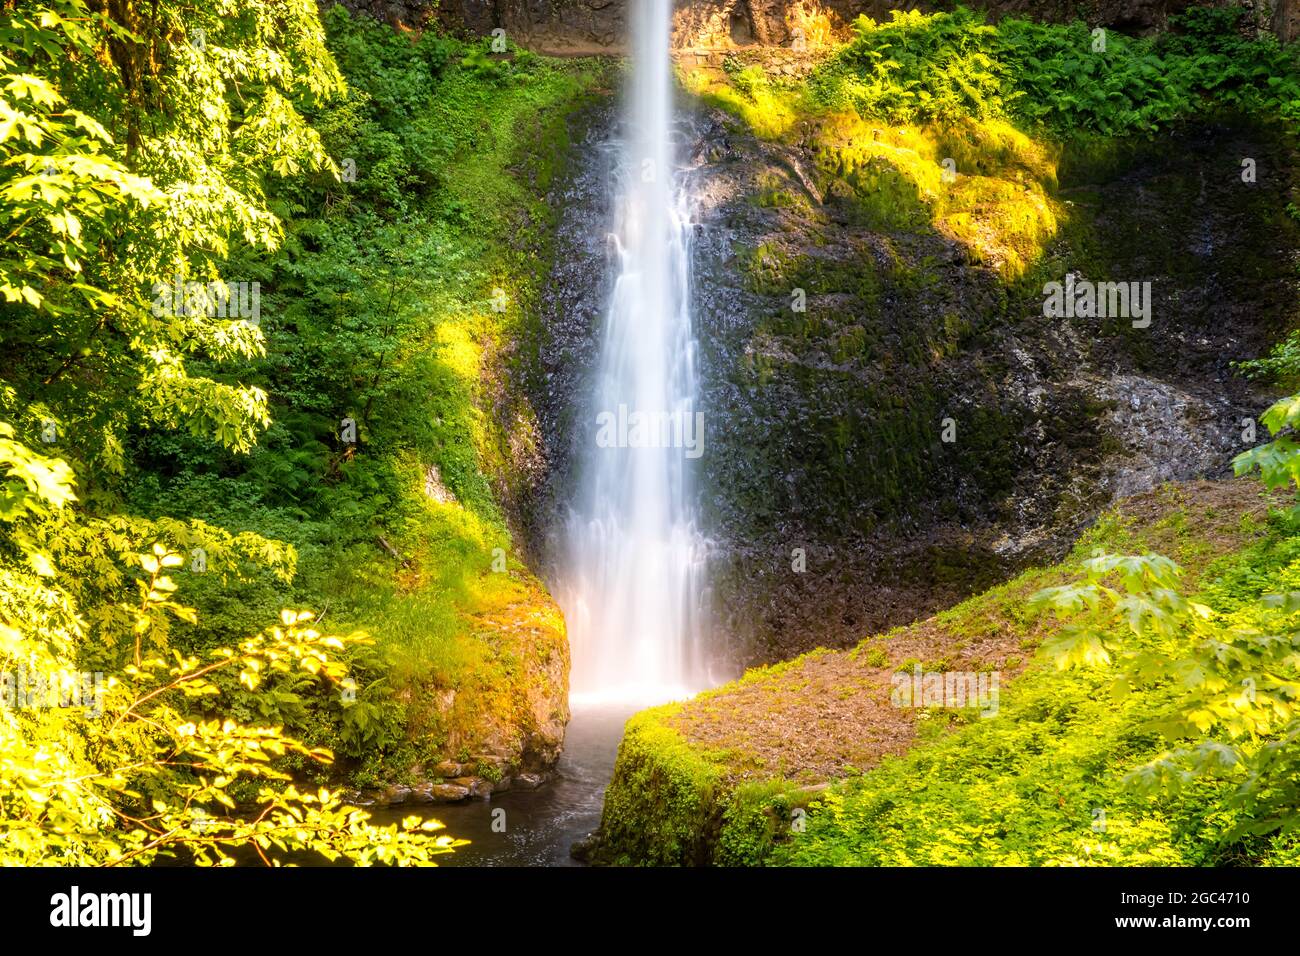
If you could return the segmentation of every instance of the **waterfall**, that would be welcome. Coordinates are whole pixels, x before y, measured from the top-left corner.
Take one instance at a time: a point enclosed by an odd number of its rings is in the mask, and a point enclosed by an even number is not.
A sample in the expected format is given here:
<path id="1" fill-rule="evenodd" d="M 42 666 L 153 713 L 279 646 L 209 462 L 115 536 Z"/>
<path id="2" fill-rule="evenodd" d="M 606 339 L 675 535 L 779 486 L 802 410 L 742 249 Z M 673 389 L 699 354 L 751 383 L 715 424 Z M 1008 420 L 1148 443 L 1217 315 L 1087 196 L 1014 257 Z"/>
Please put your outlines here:
<path id="1" fill-rule="evenodd" d="M 558 594 L 566 616 L 573 658 L 571 682 L 575 699 L 594 697 L 649 702 L 684 696 L 704 686 L 701 646 L 706 543 L 699 531 L 692 484 L 692 466 L 705 451 L 702 414 L 696 409 L 697 373 L 689 301 L 690 224 L 688 188 L 676 169 L 671 137 L 672 91 L 669 52 L 671 0 L 634 0 L 631 29 L 633 61 L 625 103 L 617 174 L 614 178 L 616 220 L 610 240 L 617 273 L 603 331 L 599 361 L 579 455 L 580 487 L 566 527 L 566 581 Z"/>

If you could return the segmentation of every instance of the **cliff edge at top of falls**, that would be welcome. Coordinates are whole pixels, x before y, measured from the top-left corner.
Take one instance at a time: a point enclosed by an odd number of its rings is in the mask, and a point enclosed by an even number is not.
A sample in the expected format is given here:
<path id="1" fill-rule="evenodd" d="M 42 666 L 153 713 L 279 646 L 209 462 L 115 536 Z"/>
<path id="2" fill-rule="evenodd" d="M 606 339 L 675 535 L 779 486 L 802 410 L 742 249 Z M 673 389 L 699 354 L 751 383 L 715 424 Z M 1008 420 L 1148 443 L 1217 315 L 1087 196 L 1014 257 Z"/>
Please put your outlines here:
<path id="1" fill-rule="evenodd" d="M 559 54 L 584 54 L 624 52 L 629 0 L 451 0 L 437 4 L 422 0 L 342 0 L 345 6 L 397 24 L 417 26 L 435 17 L 448 28 L 483 36 L 500 27 L 514 40 L 537 51 Z M 679 0 L 674 5 L 673 45 L 680 49 L 738 49 L 756 45 L 789 46 L 797 35 L 813 43 L 827 34 L 843 35 L 858 15 L 886 21 L 891 10 L 951 10 L 950 2 L 885 3 L 880 0 Z M 965 5 L 997 15 L 1019 15 L 1056 23 L 1076 19 L 1129 32 L 1144 32 L 1163 28 L 1171 15 L 1198 4 L 1192 0 L 1090 0 L 1082 4 L 1066 0 L 975 0 Z M 1300 36 L 1300 0 L 1235 0 L 1247 10 L 1253 29 L 1289 40 Z M 1224 6 L 1222 0 L 1205 5 Z"/>

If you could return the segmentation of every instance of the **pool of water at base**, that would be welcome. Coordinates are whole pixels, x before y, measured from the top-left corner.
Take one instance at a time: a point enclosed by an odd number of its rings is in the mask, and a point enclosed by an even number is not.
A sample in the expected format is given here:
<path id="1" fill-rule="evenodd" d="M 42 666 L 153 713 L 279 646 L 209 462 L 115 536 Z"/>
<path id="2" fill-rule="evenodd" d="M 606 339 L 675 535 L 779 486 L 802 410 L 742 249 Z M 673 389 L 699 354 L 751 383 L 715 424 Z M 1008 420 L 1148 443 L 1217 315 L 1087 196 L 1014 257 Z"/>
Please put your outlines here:
<path id="1" fill-rule="evenodd" d="M 604 791 L 611 777 L 625 721 L 645 704 L 604 704 L 576 705 L 566 731 L 564 749 L 553 778 L 534 791 L 507 791 L 490 798 L 433 806 L 407 806 L 371 810 L 375 823 L 387 825 L 412 815 L 435 818 L 445 824 L 447 834 L 472 841 L 451 854 L 436 857 L 441 866 L 579 866 L 570 856 L 570 847 L 596 829 L 600 820 Z M 495 818 L 505 824 L 494 829 L 494 810 L 505 810 Z"/>

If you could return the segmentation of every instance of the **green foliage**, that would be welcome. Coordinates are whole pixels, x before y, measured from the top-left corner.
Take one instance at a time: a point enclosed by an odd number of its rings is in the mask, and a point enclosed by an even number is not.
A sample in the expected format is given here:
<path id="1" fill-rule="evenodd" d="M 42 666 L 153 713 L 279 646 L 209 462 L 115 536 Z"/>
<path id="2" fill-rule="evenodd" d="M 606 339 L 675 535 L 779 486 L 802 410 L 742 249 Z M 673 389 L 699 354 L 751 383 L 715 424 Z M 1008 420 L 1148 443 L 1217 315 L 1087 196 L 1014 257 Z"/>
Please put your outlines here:
<path id="1" fill-rule="evenodd" d="M 1086 131 L 1110 135 L 1150 132 L 1180 117 L 1208 107 L 1293 118 L 1300 114 L 1300 68 L 1295 47 L 1281 48 L 1273 38 L 1244 39 L 1237 28 L 1242 8 L 1194 8 L 1170 19 L 1173 32 L 1152 38 L 1131 38 L 1115 31 L 1105 31 L 1104 40 L 1083 24 L 1044 24 L 1009 16 L 989 25 L 982 14 L 960 7 L 950 13 L 891 12 L 891 22 L 880 24 L 865 17 L 858 18 L 855 38 L 814 72 L 808 82 L 812 102 L 824 108 L 856 110 L 860 115 L 896 123 L 947 122 L 969 117 L 981 120 L 1002 117 L 1069 136 Z"/>
<path id="2" fill-rule="evenodd" d="M 1082 563 L 1086 576 L 1084 583 L 1045 588 L 1036 593 L 1029 604 L 1032 609 L 1050 608 L 1059 615 L 1076 617 L 1074 623 L 1060 630 L 1044 643 L 1043 650 L 1055 659 L 1060 668 L 1111 663 L 1115 642 L 1109 637 L 1111 624 L 1121 621 L 1134 636 L 1141 638 L 1151 634 L 1167 638 L 1176 632 L 1181 618 L 1186 614 L 1205 615 L 1210 613 L 1208 608 L 1185 599 L 1178 591 L 1181 570 L 1169 559 L 1159 555 L 1128 556 L 1107 554 L 1103 552 Z M 1103 582 L 1114 575 L 1122 582 L 1122 591 L 1110 588 Z M 1079 612 L 1084 612 L 1083 621 L 1078 620 Z"/>
<path id="3" fill-rule="evenodd" d="M 722 767 L 691 747 L 664 722 L 679 705 L 669 705 L 641 712 L 628 720 L 620 746 L 611 786 L 607 790 L 600 829 L 599 861 L 606 864 L 673 865 L 709 863 L 711 842 L 720 823 L 721 808 L 715 801 L 723 774 Z"/>
<path id="4" fill-rule="evenodd" d="M 1293 331 L 1282 341 L 1276 344 L 1268 355 L 1239 363 L 1239 368 L 1246 377 L 1258 379 L 1278 381 L 1283 384 L 1293 383 L 1300 374 L 1300 331 Z"/>
<path id="5" fill-rule="evenodd" d="M 972 722 L 826 791 L 809 808 L 807 832 L 774 846 L 766 862 L 799 865 L 1199 865 L 1241 861 L 1284 863 L 1293 840 L 1284 834 L 1280 811 L 1296 800 L 1279 760 L 1291 740 L 1281 713 L 1294 709 L 1293 684 L 1275 679 L 1296 667 L 1291 640 L 1259 639 L 1284 621 L 1265 596 L 1273 587 L 1291 587 L 1300 548 L 1293 521 L 1278 518 L 1263 541 L 1223 560 L 1207 576 L 1211 583 L 1192 601 L 1176 592 L 1182 573 L 1173 563 L 1153 555 L 1096 555 L 1078 560 L 1086 575 L 1079 584 L 1042 589 L 1028 613 L 1032 620 L 1057 607 L 1092 644 L 1064 638 L 1046 643 L 1041 659 L 1002 694 L 997 718 Z M 1125 534 L 1109 527 L 1089 536 L 1082 548 L 1105 542 L 1127 543 Z"/>
<path id="6" fill-rule="evenodd" d="M 494 59 L 483 45 L 471 47 L 461 60 L 460 65 L 471 72 L 475 78 L 492 82 L 498 82 L 511 75 L 511 68 L 509 63 L 500 59 Z"/>
<path id="7" fill-rule="evenodd" d="M 1168 684 L 1179 689 L 1173 705 L 1151 721 L 1172 746 L 1129 773 L 1128 779 L 1147 791 L 1160 788 L 1173 794 L 1202 777 L 1230 780 L 1235 786 L 1225 808 L 1240 814 L 1224 839 L 1291 831 L 1300 826 L 1300 777 L 1295 746 L 1300 737 L 1300 639 L 1295 629 L 1300 603 L 1295 562 L 1241 566 L 1211 589 L 1205 601 L 1189 600 L 1179 590 L 1179 568 L 1160 555 L 1118 556 L 1101 553 L 1085 564 L 1086 579 L 1081 583 L 1046 589 L 1035 595 L 1035 603 L 1070 618 L 1070 625 L 1043 647 L 1063 667 L 1120 664 L 1113 692 L 1124 697 L 1135 687 Z M 1239 475 L 1257 471 L 1269 489 L 1300 485 L 1300 449 L 1288 435 L 1300 419 L 1300 395 L 1276 401 L 1260 418 L 1275 439 L 1238 456 L 1234 464 Z M 1119 590 L 1104 583 L 1118 577 Z M 1293 552 L 1300 543 L 1291 538 L 1287 544 Z"/>
<path id="8" fill-rule="evenodd" d="M 335 6 L 323 15 L 330 48 L 348 82 L 348 95 L 310 114 L 328 152 L 354 181 L 302 177 L 277 186 L 275 201 L 294 210 L 282 248 L 272 257 L 247 257 L 244 270 L 264 275 L 267 357 L 254 370 L 254 381 L 268 393 L 274 422 L 253 453 L 237 460 L 205 446 L 151 437 L 138 463 L 160 479 L 133 496 L 142 511 L 177 508 L 288 539 L 303 556 L 291 595 L 298 606 L 328 606 L 334 619 L 368 629 L 377 642 L 355 665 L 358 701 L 340 719 L 313 712 L 303 718 L 323 740 L 356 762 L 350 771 L 366 780 L 402 772 L 413 759 L 405 744 L 415 739 L 428 760 L 450 733 L 431 700 L 439 688 L 458 688 L 467 702 L 480 690 L 515 688 L 524 678 L 506 654 L 484 654 L 476 618 L 536 597 L 515 575 L 491 574 L 494 548 L 511 548 L 490 478 L 508 481 L 507 437 L 483 400 L 483 379 L 498 374 L 487 357 L 515 336 L 536 277 L 536 257 L 548 214 L 529 176 L 554 161 L 554 131 L 594 76 L 581 61 L 556 62 L 516 53 L 501 83 L 462 63 L 467 46 L 429 31 L 413 37 Z M 337 437 L 344 416 L 356 421 L 358 443 L 349 449 Z M 266 608 L 287 595 L 261 587 L 245 596 Z M 523 438 L 531 413 L 510 410 L 515 442 Z M 505 311 L 492 308 L 497 288 L 505 294 Z M 223 619 L 245 613 L 222 602 Z M 483 700 L 478 710 L 490 711 L 503 703 Z"/>
<path id="9" fill-rule="evenodd" d="M 68 576 L 44 554 L 29 549 L 33 526 L 58 519 L 73 525 L 71 475 L 62 464 L 6 443 L 0 447 L 5 487 L 24 486 L 4 516 L 7 543 L 0 555 L 0 581 L 6 597 L 0 616 L 0 807 L 0 865 L 144 865 L 168 857 L 199 865 L 233 865 L 240 857 L 272 865 L 310 854 L 357 863 L 426 864 L 464 842 L 433 835 L 442 825 L 410 818 L 399 827 L 372 827 L 365 812 L 346 807 L 335 792 L 301 790 L 277 764 L 292 756 L 327 765 L 330 752 L 306 745 L 267 720 L 243 722 L 233 715 L 270 702 L 293 702 L 304 682 L 342 682 L 347 669 L 335 656 L 349 640 L 316 631 L 310 614 L 283 610 L 279 624 L 233 645 L 198 654 L 164 653 L 161 640 L 172 619 L 193 624 L 195 612 L 177 601 L 173 573 L 185 560 L 162 542 L 133 557 L 138 571 L 136 600 L 122 620 L 97 629 L 110 645 L 130 650 L 130 661 L 105 673 L 87 671 L 86 625 L 65 585 Z"/>
<path id="10" fill-rule="evenodd" d="M 1300 395 L 1292 395 L 1277 401 L 1265 411 L 1260 420 L 1274 436 L 1272 440 L 1238 455 L 1234 462 L 1234 469 L 1238 475 L 1253 473 L 1258 468 L 1262 482 L 1269 488 L 1279 488 L 1294 484 L 1300 487 L 1300 447 L 1292 437 L 1295 427 L 1300 421 Z"/>
<path id="11" fill-rule="evenodd" d="M 1208 603 L 1186 600 L 1176 590 L 1176 568 L 1163 559 L 1100 557 L 1093 563 L 1088 583 L 1043 593 L 1039 599 L 1066 613 L 1084 611 L 1070 629 L 1078 638 L 1044 646 L 1063 667 L 1120 661 L 1113 693 L 1124 696 L 1134 688 L 1165 682 L 1179 689 L 1172 707 L 1154 717 L 1152 724 L 1173 747 L 1131 771 L 1128 778 L 1147 790 L 1159 787 L 1175 793 L 1202 775 L 1232 780 L 1237 785 L 1226 807 L 1242 814 L 1224 838 L 1293 830 L 1299 823 L 1294 744 L 1300 735 L 1300 639 L 1294 633 L 1295 614 L 1300 608 L 1300 595 L 1288 589 L 1243 600 L 1229 592 L 1228 581 L 1211 589 Z M 1295 579 L 1294 563 L 1275 568 L 1241 568 L 1236 585 L 1246 583 L 1248 592 L 1263 586 L 1291 586 Z M 1107 565 L 1122 573 L 1123 591 L 1112 590 L 1100 582 Z"/>
<path id="12" fill-rule="evenodd" d="M 1247 631 L 1273 612 L 1267 595 L 1293 592 L 1300 567 L 1300 524 L 1279 511 L 1262 524 L 1252 517 L 1235 520 L 1215 495 L 1203 500 L 1171 487 L 1159 495 L 1160 518 L 1104 515 L 1061 565 L 1032 570 L 932 618 L 932 626 L 963 642 L 1009 628 L 1030 649 L 1046 636 L 1048 646 L 1015 680 L 1002 684 L 997 716 L 963 722 L 923 721 L 911 751 L 811 794 L 753 767 L 740 752 L 701 752 L 672 729 L 679 705 L 642 716 L 660 726 L 653 734 L 638 728 L 639 771 L 615 778 L 608 797 L 625 811 L 615 846 L 629 862 L 659 851 L 638 841 L 637 822 L 659 805 L 653 797 L 661 780 L 691 778 L 681 767 L 714 767 L 691 833 L 674 838 L 696 854 L 674 862 L 817 865 L 1133 865 L 1285 864 L 1294 858 L 1295 837 L 1275 825 L 1279 776 L 1254 773 L 1251 751 L 1285 735 L 1229 738 L 1247 757 L 1236 767 L 1197 770 L 1212 754 L 1194 752 L 1206 733 L 1184 718 L 1202 708 L 1223 716 L 1223 737 L 1244 729 L 1236 703 L 1250 668 L 1286 673 L 1286 647 L 1247 642 L 1241 670 L 1225 674 L 1222 688 L 1185 661 L 1215 647 L 1199 647 L 1189 630 L 1215 620 Z M 801 660 L 750 671 L 736 684 L 708 692 L 687 707 L 726 712 L 737 685 L 762 686 L 773 674 L 797 673 Z M 1053 605 L 1105 652 L 1085 667 L 1057 659 L 1076 648 L 1058 634 Z M 1204 535 L 1241 534 L 1242 549 L 1206 565 Z M 872 657 L 900 634 L 864 640 L 853 657 L 868 667 L 891 661 Z M 1149 553 L 1157 547 L 1179 557 L 1203 581 L 1200 593 L 1185 597 L 1187 574 L 1173 561 Z M 950 669 L 953 660 L 893 660 L 897 668 Z M 798 807 L 806 807 L 806 832 L 790 824 Z M 622 793 L 624 780 L 651 796 Z M 1007 657 L 1002 667 L 1020 669 L 1020 659 Z M 1255 693 L 1266 714 L 1277 706 Z M 781 721 L 779 695 L 770 719 Z"/>
<path id="13" fill-rule="evenodd" d="M 749 781 L 740 785 L 730 794 L 725 808 L 713 862 L 721 866 L 760 866 L 771 857 L 775 848 L 794 834 L 804 818 L 795 816 L 796 810 L 803 813 L 810 796 L 786 781 Z"/>
<path id="14" fill-rule="evenodd" d="M 458 687 L 470 720 L 485 711 L 508 727 L 529 705 L 513 644 L 485 652 L 484 619 L 499 613 L 510 636 L 509 608 L 526 608 L 537 654 L 551 652 L 564 635 L 531 577 L 489 573 L 494 549 L 511 546 L 489 477 L 504 473 L 506 438 L 482 401 L 488 359 L 518 326 L 545 217 L 538 188 L 556 159 L 565 110 L 595 76 L 581 62 L 549 62 L 516 50 L 495 78 L 460 62 L 469 48 L 429 30 L 416 36 L 304 0 L 231 0 L 119 6 L 92 15 L 86 0 L 55 0 L 0 9 L 0 293 L 6 363 L 0 388 L 0 459 L 4 621 L 25 644 L 41 635 L 77 666 L 113 675 L 117 703 L 148 699 L 123 724 L 144 762 L 158 759 L 141 719 L 155 720 L 165 747 L 182 717 L 206 735 L 189 776 L 157 774 L 149 789 L 168 805 L 153 818 L 126 793 L 103 797 L 133 819 L 180 829 L 153 844 L 105 809 L 102 861 L 140 846 L 135 863 L 163 852 L 218 862 L 236 845 L 288 858 L 303 849 L 368 861 L 421 861 L 437 847 L 369 827 L 321 783 L 389 779 L 437 753 L 449 734 L 432 701 L 439 687 Z M 241 651 L 284 606 L 314 608 L 343 631 L 370 625 L 376 640 L 329 643 L 331 668 L 271 666 L 294 652 L 280 642 Z M 211 282 L 258 282 L 261 321 L 212 310 Z M 268 843 L 237 820 L 253 805 L 312 824 Z M 218 838 L 186 848 L 189 809 L 219 814 L 227 788 L 240 811 L 199 829 Z M 22 747 L 42 747 L 46 731 L 62 731 L 75 751 L 95 727 L 21 724 Z M 252 688 L 240 679 L 244 661 L 276 675 Z M 228 725 L 237 766 L 217 766 Z M 496 285 L 508 289 L 508 312 L 489 309 Z M 341 419 L 356 421 L 357 442 L 340 440 Z M 177 301 L 169 294 L 177 281 L 197 283 Z M 527 410 L 509 409 L 511 424 L 526 428 Z"/>
<path id="15" fill-rule="evenodd" d="M 892 22 L 883 26 L 864 16 L 855 21 L 856 39 L 840 51 L 829 66 L 818 71 L 809 81 L 815 97 L 827 106 L 854 109 L 864 116 L 876 116 L 900 122 L 973 116 L 985 119 L 997 105 L 1006 68 L 990 55 L 991 42 L 997 35 L 997 29 L 984 23 L 981 17 L 962 8 L 953 14 L 924 15 L 915 11 L 891 11 Z"/>
<path id="16" fill-rule="evenodd" d="M 264 391 L 225 380 L 215 369 L 259 355 L 263 345 L 256 324 L 201 307 L 184 309 L 159 295 L 176 280 L 221 281 L 221 261 L 237 244 L 272 249 L 281 237 L 280 223 L 267 206 L 264 185 L 271 178 L 332 167 L 299 108 L 339 92 L 341 79 L 326 51 L 314 6 L 309 1 L 130 5 L 93 17 L 84 0 L 58 0 L 49 4 L 7 5 L 0 18 L 5 53 L 0 55 L 0 189 L 4 239 L 0 249 L 0 291 L 6 303 L 0 342 L 8 357 L 3 408 L 27 438 L 44 422 L 55 421 L 66 448 L 110 471 L 122 471 L 126 429 L 143 423 L 188 430 L 244 452 L 268 421 Z"/>

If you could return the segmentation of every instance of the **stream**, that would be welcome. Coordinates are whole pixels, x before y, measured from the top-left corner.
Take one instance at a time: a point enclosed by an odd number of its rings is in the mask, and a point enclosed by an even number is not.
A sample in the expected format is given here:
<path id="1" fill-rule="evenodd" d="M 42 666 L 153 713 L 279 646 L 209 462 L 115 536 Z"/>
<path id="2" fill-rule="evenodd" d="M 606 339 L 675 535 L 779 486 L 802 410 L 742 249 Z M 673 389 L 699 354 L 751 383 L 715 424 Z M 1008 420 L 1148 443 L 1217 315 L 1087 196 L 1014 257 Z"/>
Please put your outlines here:
<path id="1" fill-rule="evenodd" d="M 644 704 L 637 702 L 575 704 L 565 738 L 564 751 L 553 778 L 534 791 L 507 791 L 488 800 L 471 800 L 456 804 L 370 810 L 377 825 L 395 824 L 407 816 L 431 817 L 445 823 L 449 835 L 470 840 L 470 844 L 438 859 L 441 866 L 579 866 L 569 855 L 570 847 L 596 829 L 600 821 L 604 791 L 611 777 L 624 722 Z M 504 816 L 495 813 L 498 831 L 504 822 L 504 833 L 493 831 L 494 811 L 504 810 Z"/>

